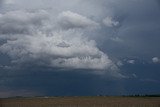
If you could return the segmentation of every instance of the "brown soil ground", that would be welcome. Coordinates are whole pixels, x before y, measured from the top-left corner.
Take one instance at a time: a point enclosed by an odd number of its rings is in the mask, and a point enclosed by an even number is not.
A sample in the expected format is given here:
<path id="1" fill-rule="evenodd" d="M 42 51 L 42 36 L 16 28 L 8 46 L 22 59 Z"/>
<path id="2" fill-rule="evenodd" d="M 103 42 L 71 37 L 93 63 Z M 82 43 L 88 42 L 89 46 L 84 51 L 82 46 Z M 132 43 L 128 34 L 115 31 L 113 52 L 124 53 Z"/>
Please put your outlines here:
<path id="1" fill-rule="evenodd" d="M 16 98 L 0 99 L 0 107 L 160 107 L 160 97 L 53 97 L 49 98 Z"/>

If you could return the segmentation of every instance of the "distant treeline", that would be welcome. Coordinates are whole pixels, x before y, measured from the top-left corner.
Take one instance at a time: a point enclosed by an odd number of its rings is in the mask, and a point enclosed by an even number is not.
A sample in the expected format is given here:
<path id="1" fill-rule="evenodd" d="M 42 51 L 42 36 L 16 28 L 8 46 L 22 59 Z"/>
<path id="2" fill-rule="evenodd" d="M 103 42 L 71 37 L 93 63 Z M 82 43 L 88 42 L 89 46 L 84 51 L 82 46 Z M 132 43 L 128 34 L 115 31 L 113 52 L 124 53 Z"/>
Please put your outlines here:
<path id="1" fill-rule="evenodd" d="M 146 94 L 144 95 L 138 94 L 134 94 L 136 95 L 122 95 L 118 96 L 104 95 L 97 95 L 98 98 L 99 97 L 160 97 L 160 94 L 156 94 L 150 95 Z M 10 98 L 50 98 L 55 97 L 53 98 L 58 97 L 96 97 L 96 96 L 35 96 L 29 97 L 19 96 L 16 96 L 12 97 L 7 97 Z"/>
<path id="2" fill-rule="evenodd" d="M 160 94 L 149 95 L 145 94 L 147 95 L 134 94 L 136 95 L 122 95 L 125 97 L 160 97 Z"/>
<path id="3" fill-rule="evenodd" d="M 160 97 L 160 94 L 136 94 L 132 95 L 122 95 L 116 97 Z M 117 96 L 104 95 L 97 95 L 97 96 L 110 97 L 115 97 Z"/>

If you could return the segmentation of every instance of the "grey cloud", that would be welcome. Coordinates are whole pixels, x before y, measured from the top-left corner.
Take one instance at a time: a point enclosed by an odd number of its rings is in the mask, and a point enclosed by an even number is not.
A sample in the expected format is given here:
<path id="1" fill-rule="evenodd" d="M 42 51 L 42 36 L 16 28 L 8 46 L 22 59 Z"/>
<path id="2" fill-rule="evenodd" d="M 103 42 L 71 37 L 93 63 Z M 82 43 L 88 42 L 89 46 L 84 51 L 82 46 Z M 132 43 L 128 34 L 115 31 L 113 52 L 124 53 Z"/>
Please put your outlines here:
<path id="1" fill-rule="evenodd" d="M 120 23 L 120 25 L 117 29 L 113 28 L 103 28 L 99 31 L 93 31 L 93 33 L 89 33 L 89 35 L 87 31 L 87 36 L 91 37 L 91 40 L 95 35 L 95 42 L 96 40 L 98 46 L 104 51 L 109 54 L 113 55 L 115 57 L 122 57 L 135 55 L 138 56 L 143 54 L 148 55 L 154 53 L 157 57 L 159 52 L 156 51 L 159 50 L 157 43 L 159 41 L 158 37 L 154 36 L 150 38 L 151 37 L 147 36 L 144 41 L 144 36 L 141 35 L 149 35 L 149 34 L 150 33 L 144 33 L 147 31 L 151 31 L 155 32 L 155 33 L 150 34 L 151 35 L 155 35 L 156 32 L 159 32 L 155 30 L 158 29 L 158 25 L 156 25 L 157 27 L 154 31 L 147 25 L 155 25 L 154 21 L 159 19 L 158 18 L 157 8 L 156 2 L 153 0 L 146 1 L 144 0 L 138 1 L 140 0 L 133 0 L 129 1 L 125 0 L 100 0 L 102 1 L 96 0 L 87 0 L 89 1 L 82 0 L 68 1 L 67 3 L 63 0 L 58 1 L 54 0 L 53 1 L 45 0 L 47 1 L 41 1 L 37 3 L 33 3 L 33 5 L 39 5 L 39 9 L 42 2 L 46 5 L 41 7 L 41 8 L 46 6 L 49 7 L 54 7 L 52 11 L 57 11 L 57 14 L 55 16 L 62 12 L 62 11 L 66 12 L 66 10 L 68 10 L 72 11 L 77 14 L 77 13 L 81 16 L 83 16 L 93 21 L 100 22 L 107 17 L 113 17 L 112 20 Z M 157 40 L 157 42 L 152 43 L 151 38 Z M 25 5 L 24 0 L 20 0 L 21 4 Z M 80 4 L 84 5 L 81 7 L 78 5 Z M 155 16 L 155 17 L 153 18 L 157 18 L 152 20 L 153 16 Z M 149 44 L 155 45 L 153 46 L 149 46 Z M 64 28 L 64 25 L 59 25 Z M 157 12 L 156 16 L 154 13 Z M 30 2 L 26 1 L 25 2 L 29 3 Z M 73 24 L 75 27 L 78 27 Z M 152 51 L 148 51 L 148 49 L 150 50 Z M 72 27 L 74 26 L 69 25 Z M 38 1 L 33 1 L 36 2 Z M 55 5 L 57 6 L 52 6 Z"/>
<path id="2" fill-rule="evenodd" d="M 107 18 L 103 19 L 103 24 L 108 27 L 115 27 L 119 25 L 119 22 L 112 19 L 114 18 L 111 17 L 105 17 Z"/>
<path id="3" fill-rule="evenodd" d="M 57 45 L 57 46 L 67 48 L 65 47 L 70 47 L 70 45 L 64 42 L 62 42 Z"/>
<path id="4" fill-rule="evenodd" d="M 145 59 L 150 58 L 153 56 L 158 56 L 158 58 L 160 53 L 159 42 L 160 39 L 158 35 L 160 34 L 160 33 L 158 29 L 160 28 L 159 24 L 160 20 L 159 7 L 157 4 L 156 0 L 147 0 L 149 1 L 141 0 L 133 0 L 129 1 L 125 0 L 113 0 L 111 1 L 106 1 L 106 4 L 104 3 L 109 9 L 112 14 L 112 15 L 105 14 L 107 15 L 103 18 L 104 20 L 106 16 L 111 16 L 116 19 L 115 20 L 119 22 L 121 24 L 116 28 L 112 27 L 112 29 L 108 27 L 109 28 L 103 28 L 103 30 L 101 30 L 101 35 L 96 37 L 97 42 L 98 40 L 97 44 L 101 44 L 103 51 L 109 52 L 107 53 L 114 56 L 118 58 L 127 57 L 133 57 L 131 56 L 139 57 L 141 60 L 142 56 Z"/>
<path id="5" fill-rule="evenodd" d="M 40 59 L 43 63 L 43 59 L 44 60 L 48 62 L 47 64 L 51 64 L 48 66 L 59 67 L 65 67 L 91 69 L 106 69 L 110 66 L 112 66 L 112 61 L 102 52 L 96 47 L 95 48 L 94 42 L 83 39 L 76 37 L 71 37 L 74 38 L 68 41 L 63 36 L 68 36 L 63 34 L 64 35 L 59 34 L 55 36 L 54 35 L 51 37 L 47 37 L 46 35 L 36 34 L 39 36 L 29 36 L 17 37 L 16 40 L 9 41 L 1 46 L 1 51 L 8 54 L 13 60 L 13 62 L 21 63 L 30 60 L 38 60 Z M 70 47 L 68 47 L 56 46 L 63 42 L 61 41 L 66 41 L 70 43 Z M 62 36 L 62 37 L 59 38 L 59 36 Z"/>
<path id="6" fill-rule="evenodd" d="M 46 20 L 47 18 L 47 13 L 45 11 L 41 11 L 34 13 L 35 12 L 19 11 L 10 11 L 12 12 L 3 13 L 5 14 L 0 14 L 0 33 L 1 35 L 10 34 L 26 34 L 32 32 L 32 30 L 33 30 L 43 25 L 43 20 Z"/>
<path id="7" fill-rule="evenodd" d="M 3 5 L 3 3 L 5 1 L 1 0 L 0 0 L 0 11 L 1 13 L 1 9 Z"/>
<path id="8" fill-rule="evenodd" d="M 99 50 L 94 40 L 87 39 L 83 34 L 84 33 L 83 29 L 78 31 L 77 28 L 85 28 L 98 26 L 97 23 L 89 19 L 84 16 L 79 15 L 76 13 L 69 12 L 64 12 L 57 17 L 62 21 L 64 25 L 60 24 L 60 26 L 65 27 L 67 26 L 67 29 L 60 28 L 55 30 L 57 23 L 45 17 L 51 17 L 44 11 L 38 11 L 33 12 L 27 11 L 12 11 L 1 15 L 0 20 L 1 26 L 1 38 L 7 41 L 0 46 L 0 52 L 8 55 L 12 59 L 11 63 L 20 65 L 27 64 L 29 65 L 32 61 L 31 67 L 32 65 L 39 66 L 44 66 L 61 68 L 78 69 L 93 69 L 102 71 L 113 70 L 112 68 L 118 69 L 114 63 L 109 59 L 108 55 Z"/>
<path id="9" fill-rule="evenodd" d="M 1 0 L 0 3 L 7 4 L 13 4 L 14 2 L 14 0 Z"/>
<path id="10" fill-rule="evenodd" d="M 82 29 L 89 28 L 95 28 L 99 26 L 99 24 L 91 20 L 84 16 L 80 15 L 76 13 L 74 13 L 70 11 L 64 11 L 66 12 L 61 12 L 63 13 L 59 14 L 58 19 L 58 23 L 60 26 L 61 27 L 64 29 L 68 29 L 79 28 L 84 28 Z"/>
<path id="11" fill-rule="evenodd" d="M 0 5 L 2 5 L 3 1 L 4 0 L 0 0 Z"/>

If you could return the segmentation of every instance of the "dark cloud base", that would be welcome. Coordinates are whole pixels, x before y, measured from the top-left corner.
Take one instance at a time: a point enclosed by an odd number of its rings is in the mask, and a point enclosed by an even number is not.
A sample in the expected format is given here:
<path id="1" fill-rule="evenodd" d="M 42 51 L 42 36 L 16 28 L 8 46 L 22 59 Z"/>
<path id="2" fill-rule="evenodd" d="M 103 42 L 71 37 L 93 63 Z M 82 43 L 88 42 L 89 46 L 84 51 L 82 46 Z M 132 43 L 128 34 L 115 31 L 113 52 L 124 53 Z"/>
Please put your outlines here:
<path id="1" fill-rule="evenodd" d="M 155 66 L 145 65 L 148 67 L 144 67 L 140 65 L 131 65 L 133 66 L 124 67 L 122 70 L 128 74 L 127 72 L 131 72 L 129 74 L 136 73 L 137 77 L 130 78 L 124 79 L 110 79 L 105 76 L 98 76 L 93 74 L 83 73 L 87 71 L 75 71 L 70 70 L 66 72 L 67 71 L 58 71 L 58 72 L 54 69 L 47 70 L 42 68 L 38 70 L 38 69 L 27 71 L 18 71 L 6 72 L 0 73 L 6 78 L 2 78 L 5 82 L 6 83 L 1 83 L 1 86 L 6 87 L 11 90 L 24 90 L 35 91 L 38 93 L 34 96 L 42 96 L 40 95 L 47 96 L 85 96 L 106 95 L 123 95 L 144 94 L 154 94 L 159 93 L 160 87 L 160 81 L 158 77 L 153 74 L 156 72 L 158 72 L 159 66 Z M 154 68 L 151 73 L 149 69 L 152 69 Z M 147 76 L 145 77 L 146 74 L 151 76 L 149 77 Z M 139 69 L 137 70 L 133 69 L 135 68 Z M 17 92 L 15 91 L 15 93 L 19 93 Z M 26 94 L 24 92 L 24 94 L 22 96 Z"/>

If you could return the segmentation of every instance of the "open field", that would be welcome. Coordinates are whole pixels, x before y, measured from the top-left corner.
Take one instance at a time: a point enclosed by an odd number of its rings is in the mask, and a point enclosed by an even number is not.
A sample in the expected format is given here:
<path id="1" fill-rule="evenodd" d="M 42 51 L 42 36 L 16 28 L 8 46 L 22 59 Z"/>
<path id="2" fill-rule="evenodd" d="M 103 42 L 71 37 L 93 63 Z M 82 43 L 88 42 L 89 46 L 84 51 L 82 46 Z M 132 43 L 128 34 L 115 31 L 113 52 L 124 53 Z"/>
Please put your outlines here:
<path id="1" fill-rule="evenodd" d="M 160 97 L 52 97 L 48 98 L 16 98 L 0 99 L 0 107 L 160 107 Z"/>

